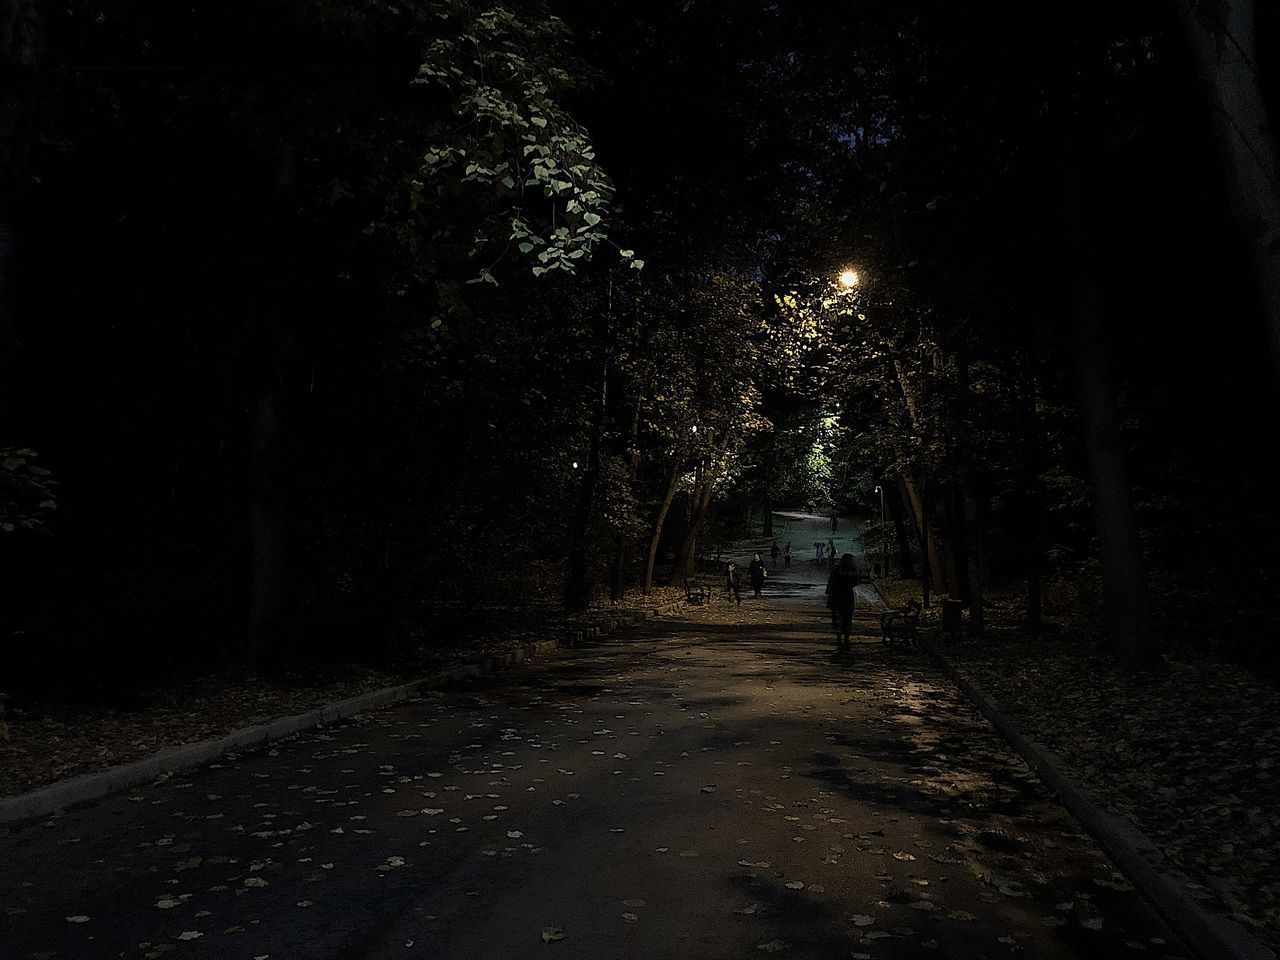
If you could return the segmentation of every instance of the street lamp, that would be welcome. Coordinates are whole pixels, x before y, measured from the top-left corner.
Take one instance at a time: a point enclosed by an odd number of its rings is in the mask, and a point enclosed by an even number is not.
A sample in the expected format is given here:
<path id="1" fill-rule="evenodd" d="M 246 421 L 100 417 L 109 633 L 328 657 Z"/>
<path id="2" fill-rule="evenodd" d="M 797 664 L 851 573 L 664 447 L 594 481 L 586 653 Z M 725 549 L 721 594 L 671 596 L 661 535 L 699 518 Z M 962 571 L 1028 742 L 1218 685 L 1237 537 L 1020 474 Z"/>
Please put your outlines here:
<path id="1" fill-rule="evenodd" d="M 839 283 L 846 289 L 851 289 L 859 283 L 859 276 L 857 272 L 851 268 L 843 270 L 839 276 Z"/>
<path id="2" fill-rule="evenodd" d="M 889 566 L 887 556 L 886 506 L 885 495 L 885 488 L 881 485 L 875 485 L 874 492 L 880 494 L 881 505 L 880 522 L 882 570 L 883 577 L 887 579 L 889 575 Z"/>

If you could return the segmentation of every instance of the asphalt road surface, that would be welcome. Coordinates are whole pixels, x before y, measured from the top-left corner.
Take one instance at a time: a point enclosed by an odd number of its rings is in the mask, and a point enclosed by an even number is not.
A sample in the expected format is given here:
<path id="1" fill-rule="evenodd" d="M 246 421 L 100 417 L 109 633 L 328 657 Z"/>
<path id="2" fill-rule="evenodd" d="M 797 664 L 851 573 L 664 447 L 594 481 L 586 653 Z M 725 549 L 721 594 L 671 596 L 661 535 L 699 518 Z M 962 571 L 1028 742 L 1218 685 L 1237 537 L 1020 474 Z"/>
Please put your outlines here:
<path id="1" fill-rule="evenodd" d="M 774 570 L 764 598 L 730 606 L 722 597 L 684 619 L 652 622 L 529 667 L 459 686 L 0 833 L 0 956 L 7 958 L 454 958 L 458 960 L 643 958 L 1164 957 L 1188 954 L 1080 829 L 941 676 L 927 669 L 918 654 L 882 645 L 869 602 L 860 608 L 853 664 L 836 663 L 820 597 L 824 571 L 795 560 L 790 570 Z"/>

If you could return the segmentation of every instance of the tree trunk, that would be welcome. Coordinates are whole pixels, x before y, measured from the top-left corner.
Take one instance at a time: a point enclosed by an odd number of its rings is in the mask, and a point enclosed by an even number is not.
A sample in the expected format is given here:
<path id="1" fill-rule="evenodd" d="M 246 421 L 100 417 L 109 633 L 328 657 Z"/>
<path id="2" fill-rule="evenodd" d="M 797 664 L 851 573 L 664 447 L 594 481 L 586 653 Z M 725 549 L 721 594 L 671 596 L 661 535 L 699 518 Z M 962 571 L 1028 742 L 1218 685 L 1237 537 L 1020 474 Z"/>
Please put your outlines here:
<path id="1" fill-rule="evenodd" d="M 672 462 L 672 468 L 666 491 L 653 527 L 649 545 L 648 557 L 643 585 L 643 592 L 647 595 L 652 591 L 655 562 L 661 536 L 670 507 L 678 488 L 681 464 L 679 458 Z"/>
<path id="2" fill-rule="evenodd" d="M 1124 668 L 1134 670 L 1151 666 L 1160 660 L 1151 629 L 1146 574 L 1130 487 L 1127 478 L 1112 379 L 1105 340 L 1101 285 L 1091 267 L 1080 174 L 1073 157 L 1064 151 L 1064 196 L 1069 246 L 1077 262 L 1073 327 L 1086 459 L 1092 489 L 1102 571 L 1106 633 L 1112 650 Z"/>
<path id="3" fill-rule="evenodd" d="M 965 538 L 965 569 L 969 611 L 969 631 L 976 636 L 984 632 L 984 613 L 981 574 L 981 562 L 982 542 L 978 503 L 970 482 L 964 482 L 961 488 L 961 496 Z"/>
<path id="4" fill-rule="evenodd" d="M 1024 480 L 1016 498 L 1016 521 L 1018 525 L 1022 546 L 1025 581 L 1025 599 L 1024 624 L 1029 631 L 1037 631 L 1041 628 L 1042 612 L 1042 580 L 1045 568 L 1045 550 L 1043 542 L 1044 523 L 1042 518 L 1043 508 L 1037 478 L 1029 475 Z"/>
<path id="5" fill-rule="evenodd" d="M 938 581 L 940 572 L 934 551 L 930 548 L 932 537 L 929 520 L 924 508 L 924 500 L 914 479 L 908 475 L 903 475 L 901 479 L 908 496 L 908 502 L 914 514 L 922 557 L 921 576 L 921 587 L 924 607 L 929 607 L 932 585 Z"/>
<path id="6" fill-rule="evenodd" d="M 608 395 L 608 362 L 603 365 L 599 386 L 593 403 L 588 456 L 573 515 L 565 595 L 565 609 L 573 613 L 585 609 L 591 597 L 592 585 L 587 563 L 588 537 L 595 497 L 601 471 L 602 442 Z"/>
<path id="7" fill-rule="evenodd" d="M 44 1 L 40 0 L 0 0 L 0 371 L 16 358 L 20 343 L 16 312 L 16 284 L 19 267 L 22 209 L 29 180 L 29 154 L 39 73 L 44 54 Z"/>
<path id="8" fill-rule="evenodd" d="M 677 555 L 673 578 L 677 582 L 681 582 L 692 574 L 695 564 L 697 542 L 701 526 L 705 520 L 715 482 L 714 470 L 708 469 L 701 484 L 694 489 L 693 506 L 690 524 Z"/>
<path id="9" fill-rule="evenodd" d="M 899 492 L 895 490 L 892 496 L 888 497 L 889 509 L 894 526 L 896 542 L 899 558 L 900 578 L 908 580 L 915 577 L 913 562 L 903 514 L 904 510 L 902 499 Z"/>
<path id="10" fill-rule="evenodd" d="M 904 476 L 903 480 L 919 525 L 922 561 L 925 568 L 922 572 L 922 590 L 924 606 L 929 606 L 931 591 L 941 585 L 945 589 L 949 586 L 944 565 L 945 555 L 941 549 L 940 536 L 935 524 L 935 511 L 924 490 L 925 484 L 923 480 L 917 485 L 912 478 Z M 907 413 L 912 432 L 920 435 L 919 409 L 913 386 L 901 359 L 895 354 L 892 360 L 892 370 L 900 391 Z"/>
<path id="11" fill-rule="evenodd" d="M 1209 104 L 1218 151 L 1234 216 L 1249 249 L 1257 291 L 1265 322 L 1273 369 L 1280 382 L 1280 160 L 1261 85 L 1256 48 L 1254 0 L 1217 0 L 1213 4 L 1192 0 L 1174 0 Z"/>
<path id="12" fill-rule="evenodd" d="M 772 505 L 772 499 L 766 494 L 763 503 L 763 524 L 762 537 L 771 539 L 775 536 L 774 529 Z"/>
<path id="13" fill-rule="evenodd" d="M 253 347 L 252 451 L 249 508 L 250 548 L 250 592 L 248 618 L 248 638 L 249 666 L 254 670 L 270 672 L 279 666 L 282 652 L 284 589 L 284 524 L 281 485 L 282 437 L 281 425 L 282 385 L 281 343 L 277 307 L 275 303 L 268 305 Z"/>
<path id="14" fill-rule="evenodd" d="M 248 647 L 250 666 L 255 669 L 273 670 L 280 665 L 286 644 L 284 611 L 285 591 L 285 528 L 282 477 L 284 453 L 283 426 L 283 309 L 290 292 L 290 255 L 292 250 L 293 198 L 296 168 L 292 148 L 277 142 L 270 153 L 273 180 L 266 231 L 272 253 L 264 264 L 266 273 L 256 279 L 266 297 L 252 338 L 251 465 L 249 508 L 250 561 L 250 591 L 248 615 Z"/>
<path id="15" fill-rule="evenodd" d="M 935 589 L 939 586 L 947 591 L 949 596 L 958 598 L 960 594 L 954 545 L 955 540 L 952 534 L 954 526 L 949 507 L 949 498 L 944 494 L 940 493 L 926 500 L 930 513 L 930 552 L 935 562 L 934 579 Z"/>
<path id="16" fill-rule="evenodd" d="M 722 467 L 721 462 L 728 448 L 729 434 L 727 430 L 719 445 L 712 450 L 709 460 L 702 472 L 702 480 L 694 487 L 693 506 L 690 524 L 677 555 L 673 579 L 679 583 L 692 574 L 696 553 L 696 545 L 700 528 L 706 516 L 717 478 Z"/>
<path id="17" fill-rule="evenodd" d="M 1158 660 L 1150 629 L 1146 575 L 1134 508 L 1127 479 L 1108 359 L 1103 341 L 1101 296 L 1096 279 L 1083 274 L 1077 278 L 1075 327 L 1079 386 L 1083 419 L 1085 451 L 1092 488 L 1102 570 L 1106 628 L 1112 650 L 1127 669 L 1140 669 Z"/>
<path id="18" fill-rule="evenodd" d="M 627 568 L 631 565 L 632 540 L 626 535 L 625 529 L 620 529 L 615 538 L 615 553 L 611 592 L 611 596 L 615 603 L 625 598 Z M 638 442 L 641 408 L 640 395 L 633 396 L 631 421 L 628 442 L 625 452 L 629 467 L 628 471 L 632 489 L 638 476 L 640 461 L 640 453 Z"/>

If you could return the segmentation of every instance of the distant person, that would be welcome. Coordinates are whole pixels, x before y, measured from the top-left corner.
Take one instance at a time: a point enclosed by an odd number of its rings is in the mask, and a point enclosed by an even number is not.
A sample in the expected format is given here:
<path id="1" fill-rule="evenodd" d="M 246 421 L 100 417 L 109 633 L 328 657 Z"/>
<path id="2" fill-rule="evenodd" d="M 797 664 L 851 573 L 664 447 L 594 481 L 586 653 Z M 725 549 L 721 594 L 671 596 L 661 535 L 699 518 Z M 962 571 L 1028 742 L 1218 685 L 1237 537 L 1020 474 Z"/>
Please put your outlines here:
<path id="1" fill-rule="evenodd" d="M 761 597 L 765 579 L 767 576 L 767 571 L 760 553 L 756 553 L 749 567 L 749 574 L 754 595 L 757 598 Z"/>
<path id="2" fill-rule="evenodd" d="M 790 566 L 792 554 L 792 545 L 789 541 L 785 546 L 783 551 L 784 563 L 786 567 Z"/>
<path id="3" fill-rule="evenodd" d="M 836 550 L 833 539 L 828 541 L 829 549 L 829 553 L 828 553 L 830 565 L 834 568 L 836 565 Z"/>
<path id="4" fill-rule="evenodd" d="M 739 573 L 736 563 L 731 560 L 725 565 L 725 579 L 726 593 L 731 594 L 736 601 L 738 605 L 741 605 L 741 599 Z"/>
<path id="5" fill-rule="evenodd" d="M 776 569 L 777 564 L 780 553 L 780 549 L 776 540 L 774 540 L 770 549 L 771 561 L 771 565 Z"/>
<path id="6" fill-rule="evenodd" d="M 820 541 L 814 543 L 816 559 L 815 562 L 820 566 L 822 566 L 824 546 Z"/>
<path id="7" fill-rule="evenodd" d="M 831 517 L 831 529 L 833 534 L 837 531 L 838 527 L 838 518 L 834 513 Z"/>
<path id="8" fill-rule="evenodd" d="M 830 574 L 825 591 L 837 642 L 836 658 L 841 658 L 851 653 L 850 635 L 856 588 L 861 580 L 852 553 L 845 553 Z"/>

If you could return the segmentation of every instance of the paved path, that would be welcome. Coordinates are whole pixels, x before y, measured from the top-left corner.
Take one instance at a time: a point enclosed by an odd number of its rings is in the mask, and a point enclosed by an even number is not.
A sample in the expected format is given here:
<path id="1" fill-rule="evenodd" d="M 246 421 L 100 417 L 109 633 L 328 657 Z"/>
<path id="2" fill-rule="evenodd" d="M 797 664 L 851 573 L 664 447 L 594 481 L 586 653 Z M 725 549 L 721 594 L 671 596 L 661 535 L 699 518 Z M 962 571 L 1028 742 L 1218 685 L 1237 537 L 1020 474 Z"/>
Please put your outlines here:
<path id="1" fill-rule="evenodd" d="M 852 666 L 832 664 L 817 571 L 792 569 L 762 601 L 718 602 L 683 621 L 654 622 L 520 671 L 460 686 L 66 813 L 0 832 L 0 958 L 453 958 L 457 960 L 654 958 L 1161 957 L 1185 954 L 1095 847 L 943 679 L 925 669 L 916 654 L 885 649 L 864 604 Z"/>

